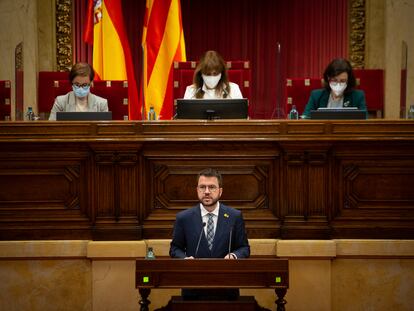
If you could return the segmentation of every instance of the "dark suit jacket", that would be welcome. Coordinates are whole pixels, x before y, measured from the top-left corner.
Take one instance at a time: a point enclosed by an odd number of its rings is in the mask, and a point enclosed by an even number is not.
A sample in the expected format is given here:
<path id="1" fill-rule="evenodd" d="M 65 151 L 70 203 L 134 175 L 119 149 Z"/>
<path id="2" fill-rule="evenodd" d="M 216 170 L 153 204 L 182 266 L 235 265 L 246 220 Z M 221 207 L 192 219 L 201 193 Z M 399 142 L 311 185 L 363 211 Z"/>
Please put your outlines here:
<path id="1" fill-rule="evenodd" d="M 202 222 L 200 206 L 199 204 L 191 208 L 178 213 L 176 217 L 172 242 L 170 248 L 170 256 L 174 258 L 182 258 L 192 256 L 199 258 L 224 258 L 229 252 L 229 243 L 231 234 L 231 252 L 235 254 L 238 258 L 247 258 L 250 254 L 250 248 L 248 242 L 242 213 L 238 210 L 228 207 L 223 204 L 220 204 L 219 214 L 213 243 L 213 247 L 211 251 L 209 249 Z M 196 253 L 197 245 L 199 238 L 201 232 L 201 239 L 197 254 Z"/>
<path id="2" fill-rule="evenodd" d="M 306 118 L 310 118 L 310 114 L 311 110 L 316 110 L 320 107 L 327 107 L 329 99 L 330 91 L 324 88 L 325 89 L 318 89 L 312 91 L 304 112 L 303 115 Z M 367 110 L 365 100 L 365 96 L 363 91 L 354 89 L 350 92 L 344 94 L 344 98 L 343 105 L 345 107 L 357 107 L 361 110 Z"/>

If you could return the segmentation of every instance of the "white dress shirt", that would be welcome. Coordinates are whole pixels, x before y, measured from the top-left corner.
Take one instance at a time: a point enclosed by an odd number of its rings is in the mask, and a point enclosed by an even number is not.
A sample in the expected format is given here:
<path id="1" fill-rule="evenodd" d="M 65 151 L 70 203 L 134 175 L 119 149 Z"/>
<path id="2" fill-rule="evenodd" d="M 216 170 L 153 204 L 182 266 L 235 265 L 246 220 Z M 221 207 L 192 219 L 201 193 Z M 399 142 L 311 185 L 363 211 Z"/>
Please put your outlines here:
<path id="1" fill-rule="evenodd" d="M 207 224 L 208 223 L 209 216 L 207 215 L 210 213 L 214 215 L 213 219 L 214 227 L 214 233 L 215 233 L 217 226 L 218 219 L 219 213 L 219 202 L 217 202 L 216 205 L 215 209 L 211 212 L 210 212 L 204 208 L 203 204 L 200 203 L 201 215 L 203 223 Z M 207 225 L 204 227 L 205 236 L 207 236 Z"/>

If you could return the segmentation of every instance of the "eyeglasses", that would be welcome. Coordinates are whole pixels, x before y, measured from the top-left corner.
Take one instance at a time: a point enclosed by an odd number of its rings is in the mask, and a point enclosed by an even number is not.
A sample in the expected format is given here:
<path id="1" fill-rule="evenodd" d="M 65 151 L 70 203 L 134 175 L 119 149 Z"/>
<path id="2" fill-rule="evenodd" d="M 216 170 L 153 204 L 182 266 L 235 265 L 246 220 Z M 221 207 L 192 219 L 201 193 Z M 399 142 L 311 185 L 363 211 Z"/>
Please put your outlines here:
<path id="1" fill-rule="evenodd" d="M 219 188 L 217 186 L 213 185 L 205 186 L 207 185 L 200 185 L 202 186 L 198 186 L 197 189 L 202 192 L 206 192 L 207 189 L 207 187 L 210 192 L 216 192 Z"/>
<path id="2" fill-rule="evenodd" d="M 80 84 L 78 83 L 73 83 L 72 85 L 77 88 L 81 88 L 86 89 L 92 84 L 88 83 Z"/>

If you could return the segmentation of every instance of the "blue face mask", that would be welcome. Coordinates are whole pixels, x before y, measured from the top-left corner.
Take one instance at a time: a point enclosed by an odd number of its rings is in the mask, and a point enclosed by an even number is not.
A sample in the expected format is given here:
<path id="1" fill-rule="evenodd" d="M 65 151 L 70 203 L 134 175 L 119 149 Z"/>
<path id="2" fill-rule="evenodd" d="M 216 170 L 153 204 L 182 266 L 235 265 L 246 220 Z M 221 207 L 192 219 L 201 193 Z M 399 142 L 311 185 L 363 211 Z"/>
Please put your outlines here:
<path id="1" fill-rule="evenodd" d="M 74 93 L 76 97 L 78 97 L 82 98 L 88 95 L 90 91 L 90 86 L 84 87 L 73 85 L 72 84 L 72 88 Z"/>

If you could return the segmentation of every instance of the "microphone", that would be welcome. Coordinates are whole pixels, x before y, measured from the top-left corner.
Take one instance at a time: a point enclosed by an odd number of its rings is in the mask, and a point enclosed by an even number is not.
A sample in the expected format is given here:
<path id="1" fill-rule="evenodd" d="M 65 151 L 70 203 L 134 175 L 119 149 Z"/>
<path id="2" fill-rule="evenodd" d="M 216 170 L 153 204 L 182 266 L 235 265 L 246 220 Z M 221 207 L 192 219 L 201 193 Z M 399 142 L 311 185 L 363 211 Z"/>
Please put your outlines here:
<path id="1" fill-rule="evenodd" d="M 199 236 L 195 252 L 194 258 L 197 258 L 197 254 L 199 249 L 199 247 L 201 240 L 202 234 L 204 230 L 204 228 L 206 225 L 205 221 L 204 223 L 203 221 L 202 226 Z"/>
<path id="2" fill-rule="evenodd" d="M 232 225 L 230 231 L 229 236 L 229 240 L 228 253 L 230 256 L 231 252 L 232 236 L 233 227 Z"/>
<path id="3" fill-rule="evenodd" d="M 276 118 L 280 118 L 282 112 L 284 115 L 284 107 L 281 107 L 281 102 L 280 102 L 282 90 L 281 89 L 282 85 L 281 76 L 281 44 L 280 42 L 276 42 L 276 49 L 277 47 L 276 56 L 276 101 L 275 106 L 272 113 L 271 118 L 272 119 L 276 117 Z"/>

